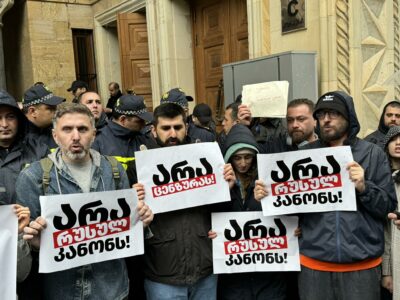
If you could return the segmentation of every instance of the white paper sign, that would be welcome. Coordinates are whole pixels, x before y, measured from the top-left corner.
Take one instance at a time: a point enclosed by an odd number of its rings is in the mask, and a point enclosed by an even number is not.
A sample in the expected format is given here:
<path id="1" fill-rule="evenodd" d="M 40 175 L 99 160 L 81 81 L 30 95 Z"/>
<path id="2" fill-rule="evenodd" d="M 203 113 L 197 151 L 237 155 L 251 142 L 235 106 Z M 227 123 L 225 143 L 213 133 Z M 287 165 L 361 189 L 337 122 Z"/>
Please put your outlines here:
<path id="1" fill-rule="evenodd" d="M 212 228 L 217 233 L 217 237 L 213 241 L 213 260 L 214 274 L 227 273 L 259 272 L 274 271 L 299 271 L 300 267 L 298 238 L 294 236 L 294 232 L 298 225 L 298 218 L 293 216 L 269 217 L 263 216 L 262 212 L 234 212 L 212 213 Z"/>
<path id="2" fill-rule="evenodd" d="M 250 110 L 253 117 L 260 117 L 283 118 L 286 116 L 287 106 L 288 101 L 289 81 L 273 81 L 271 82 L 267 82 L 255 84 L 248 85 L 244 85 L 242 91 L 242 103 L 248 106 Z"/>
<path id="3" fill-rule="evenodd" d="M 226 201 L 230 200 L 229 186 L 223 177 L 224 161 L 221 152 L 217 143 L 197 143 L 187 145 L 175 146 L 135 152 L 138 181 L 145 186 L 145 200 L 154 213 L 159 213 Z"/>
<path id="4" fill-rule="evenodd" d="M 264 215 L 270 216 L 297 213 L 333 211 L 354 211 L 357 209 L 356 205 L 355 188 L 354 183 L 350 181 L 348 172 L 346 169 L 348 163 L 354 160 L 349 146 L 341 146 L 288 152 L 273 154 L 257 155 L 259 177 L 267 184 L 268 196 L 261 201 Z"/>
<path id="5" fill-rule="evenodd" d="M 0 291 L 1 299 L 9 299 L 11 300 L 16 299 L 17 257 L 18 224 L 17 216 L 15 215 L 13 205 L 4 205 L 0 207 L 0 220 L 1 224 L 0 229 L 0 269 L 2 274 L 0 282 Z"/>
<path id="6" fill-rule="evenodd" d="M 64 270 L 84 265 L 125 257 L 144 254 L 143 225 L 136 210 L 137 204 L 137 194 L 132 188 L 125 190 L 62 195 L 46 196 L 40 196 L 42 215 L 46 220 L 47 228 L 42 231 L 39 258 L 39 273 L 46 273 Z"/>

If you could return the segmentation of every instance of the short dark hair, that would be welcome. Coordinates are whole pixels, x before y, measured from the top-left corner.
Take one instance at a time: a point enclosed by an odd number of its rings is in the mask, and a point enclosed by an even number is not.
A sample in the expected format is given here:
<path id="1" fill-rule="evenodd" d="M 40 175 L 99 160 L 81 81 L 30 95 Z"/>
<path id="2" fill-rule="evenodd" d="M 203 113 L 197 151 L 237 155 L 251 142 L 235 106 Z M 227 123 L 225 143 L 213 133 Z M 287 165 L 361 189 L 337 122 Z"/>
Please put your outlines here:
<path id="1" fill-rule="evenodd" d="M 72 103 L 64 102 L 58 106 L 53 118 L 53 128 L 56 128 L 57 121 L 63 116 L 66 114 L 71 114 L 76 113 L 85 115 L 89 117 L 92 126 L 95 128 L 95 120 L 93 115 L 89 109 L 84 105 L 76 103 Z"/>
<path id="2" fill-rule="evenodd" d="M 297 98 L 299 99 L 295 99 L 289 102 L 287 108 L 291 108 L 296 107 L 302 105 L 307 105 L 311 113 L 313 113 L 315 105 L 314 102 L 309 99 L 305 98 Z"/>
<path id="3" fill-rule="evenodd" d="M 386 114 L 386 110 L 389 106 L 390 107 L 400 108 L 400 102 L 397 101 L 393 101 L 389 103 L 385 108 L 384 114 L 385 112 Z"/>
<path id="4" fill-rule="evenodd" d="M 119 89 L 120 87 L 118 83 L 116 82 L 111 82 L 110 81 L 109 86 L 111 86 L 116 89 Z"/>
<path id="5" fill-rule="evenodd" d="M 180 115 L 185 123 L 186 115 L 184 110 L 181 106 L 174 103 L 164 103 L 155 108 L 153 115 L 153 126 L 157 126 L 159 117 L 164 118 L 172 119 Z"/>
<path id="6" fill-rule="evenodd" d="M 227 106 L 226 106 L 225 110 L 232 109 L 231 116 L 232 120 L 234 121 L 238 120 L 238 113 L 239 105 L 242 103 L 235 102 L 233 103 L 232 103 Z"/>
<path id="7" fill-rule="evenodd" d="M 81 103 L 81 100 L 84 94 L 91 93 L 95 93 L 99 95 L 100 96 L 96 91 L 88 90 L 86 91 L 85 91 L 79 95 L 77 99 L 77 103 Z"/>

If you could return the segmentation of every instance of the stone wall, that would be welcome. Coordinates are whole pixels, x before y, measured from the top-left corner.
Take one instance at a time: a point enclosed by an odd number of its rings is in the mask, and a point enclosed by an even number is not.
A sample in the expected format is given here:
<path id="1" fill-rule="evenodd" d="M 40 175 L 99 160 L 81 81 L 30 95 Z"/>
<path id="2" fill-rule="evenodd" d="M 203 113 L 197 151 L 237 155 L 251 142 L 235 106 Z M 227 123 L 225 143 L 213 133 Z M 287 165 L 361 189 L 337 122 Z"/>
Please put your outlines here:
<path id="1" fill-rule="evenodd" d="M 75 71 L 74 58 L 71 29 L 93 29 L 93 14 L 90 6 L 64 3 L 50 3 L 34 1 L 28 1 L 27 6 L 29 26 L 33 72 L 33 81 L 44 81 L 54 93 L 68 99 L 73 98 L 66 90 L 75 78 Z"/>

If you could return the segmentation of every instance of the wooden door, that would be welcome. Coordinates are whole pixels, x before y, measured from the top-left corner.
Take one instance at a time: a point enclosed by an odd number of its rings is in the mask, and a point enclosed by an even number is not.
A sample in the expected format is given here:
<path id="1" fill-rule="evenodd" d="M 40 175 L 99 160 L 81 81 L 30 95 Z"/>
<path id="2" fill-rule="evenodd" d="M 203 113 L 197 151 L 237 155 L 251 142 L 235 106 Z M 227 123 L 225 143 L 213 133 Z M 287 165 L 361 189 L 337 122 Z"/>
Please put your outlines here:
<path id="1" fill-rule="evenodd" d="M 248 59 L 248 38 L 247 19 L 246 0 L 194 0 L 192 7 L 194 56 L 195 66 L 196 90 L 196 99 L 197 103 L 207 103 L 213 109 L 214 115 L 217 108 L 217 102 L 219 83 L 223 76 L 222 71 L 222 65 L 233 62 Z M 222 112 L 218 112 L 220 117 Z"/>
<path id="2" fill-rule="evenodd" d="M 152 99 L 151 82 L 149 56 L 146 18 L 145 14 L 137 13 L 123 13 L 118 15 L 117 21 L 118 25 L 118 34 L 120 53 L 121 65 L 122 85 L 124 90 L 129 89 L 133 89 L 136 94 L 144 97 L 148 109 L 152 111 Z"/>

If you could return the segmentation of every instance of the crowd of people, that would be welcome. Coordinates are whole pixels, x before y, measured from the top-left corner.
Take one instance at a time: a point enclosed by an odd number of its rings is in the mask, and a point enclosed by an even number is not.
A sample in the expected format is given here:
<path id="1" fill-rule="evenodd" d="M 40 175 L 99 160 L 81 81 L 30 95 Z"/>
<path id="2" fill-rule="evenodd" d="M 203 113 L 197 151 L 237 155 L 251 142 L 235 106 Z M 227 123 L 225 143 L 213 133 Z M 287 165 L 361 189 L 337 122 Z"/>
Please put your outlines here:
<path id="1" fill-rule="evenodd" d="M 194 99 L 176 87 L 164 94 L 153 113 L 148 112 L 143 97 L 134 93 L 122 94 L 116 82 L 109 84 L 110 98 L 106 106 L 97 92 L 90 90 L 85 82 L 75 80 L 69 89 L 74 98 L 71 102 L 55 95 L 42 83 L 36 83 L 24 93 L 21 109 L 13 97 L 4 90 L 0 91 L 0 159 L 1 204 L 13 204 L 19 221 L 17 280 L 18 299 L 300 299 L 304 300 L 337 299 L 400 299 L 400 216 L 396 215 L 400 182 L 400 101 L 391 101 L 385 106 L 377 131 L 363 139 L 357 138 L 360 128 L 352 97 L 341 91 L 327 92 L 315 102 L 308 99 L 293 99 L 288 103 L 286 119 L 252 118 L 251 112 L 240 97 L 226 107 L 221 133 L 217 134 L 211 108 L 206 104 L 197 104 L 190 115 L 188 103 Z M 354 161 L 347 165 L 350 180 L 354 182 L 357 205 L 357 211 L 337 211 L 301 214 L 295 235 L 299 237 L 301 272 L 258 272 L 214 275 L 212 260 L 212 240 L 218 234 L 211 228 L 211 212 L 261 211 L 261 200 L 269 194 L 264 182 L 258 179 L 257 155 L 339 146 L 350 145 Z M 38 273 L 38 253 L 40 249 L 40 233 L 46 226 L 46 220 L 42 217 L 39 196 L 44 195 L 84 193 L 108 191 L 135 188 L 139 199 L 137 209 L 144 226 L 145 240 L 145 255 L 106 261 L 52 273 Z M 229 186 L 231 201 L 214 205 L 204 205 L 155 215 L 146 203 L 145 187 L 137 178 L 135 151 L 202 142 L 218 142 L 225 161 L 223 175 Z"/>

